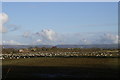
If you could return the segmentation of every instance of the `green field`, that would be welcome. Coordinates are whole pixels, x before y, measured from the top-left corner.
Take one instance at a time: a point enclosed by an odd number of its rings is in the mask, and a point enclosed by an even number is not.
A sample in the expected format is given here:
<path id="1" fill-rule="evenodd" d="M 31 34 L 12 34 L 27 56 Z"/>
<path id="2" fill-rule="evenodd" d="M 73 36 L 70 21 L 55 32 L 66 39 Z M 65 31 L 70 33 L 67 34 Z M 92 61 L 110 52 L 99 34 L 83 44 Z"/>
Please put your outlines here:
<path id="1" fill-rule="evenodd" d="M 41 74 L 45 74 L 45 75 L 52 74 L 52 76 L 56 74 L 61 74 L 63 75 L 61 77 L 60 75 L 54 78 L 75 78 L 79 76 L 82 76 L 78 78 L 113 78 L 117 79 L 118 77 L 118 68 L 120 64 L 117 62 L 119 62 L 119 58 L 58 58 L 42 57 L 40 58 L 35 58 L 19 59 L 15 59 L 9 60 L 11 59 L 6 59 L 2 61 L 3 69 L 3 77 L 7 76 L 7 78 L 8 80 L 11 79 L 29 79 L 33 80 L 33 78 L 37 80 L 39 80 L 39 78 L 49 78 L 49 76 L 41 76 Z M 40 74 L 39 76 L 36 76 L 32 74 Z M 10 73 L 6 75 L 7 71 L 10 70 L 9 72 Z M 25 76 L 29 76 L 30 77 L 25 77 Z M 67 76 L 65 75 L 69 75 L 70 76 Z M 64 73 L 65 76 L 64 76 L 63 76 Z"/>
<path id="2" fill-rule="evenodd" d="M 4 65 L 2 66 L 7 65 L 24 66 L 59 66 L 63 67 L 61 66 L 74 67 L 92 67 L 96 68 L 98 67 L 103 68 L 107 67 L 108 68 L 117 68 L 118 66 L 119 58 L 53 58 L 45 57 L 47 58 L 42 57 L 40 58 L 34 58 L 20 59 L 16 60 L 18 59 L 11 59 L 13 60 L 7 59 L 8 60 L 3 60 L 2 64 Z"/>

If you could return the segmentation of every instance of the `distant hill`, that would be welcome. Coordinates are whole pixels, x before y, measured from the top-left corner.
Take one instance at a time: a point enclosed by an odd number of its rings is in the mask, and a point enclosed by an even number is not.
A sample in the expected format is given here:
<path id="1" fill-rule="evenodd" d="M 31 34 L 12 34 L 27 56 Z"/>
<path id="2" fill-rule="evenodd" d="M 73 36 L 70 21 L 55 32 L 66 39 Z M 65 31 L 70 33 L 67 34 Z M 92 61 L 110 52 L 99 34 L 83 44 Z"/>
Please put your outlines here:
<path id="1" fill-rule="evenodd" d="M 118 44 L 98 44 L 94 45 L 57 45 L 57 47 L 62 48 L 118 48 Z"/>
<path id="2" fill-rule="evenodd" d="M 24 48 L 37 47 L 47 47 L 45 48 L 53 47 L 50 45 L 3 45 L 3 48 Z"/>
<path id="3" fill-rule="evenodd" d="M 98 44 L 94 45 L 56 45 L 56 47 L 61 48 L 118 48 L 118 44 Z M 54 46 L 52 45 L 3 45 L 3 48 L 24 48 L 37 47 L 44 47 L 49 48 Z M 119 45 L 119 47 L 120 47 L 120 46 Z"/>

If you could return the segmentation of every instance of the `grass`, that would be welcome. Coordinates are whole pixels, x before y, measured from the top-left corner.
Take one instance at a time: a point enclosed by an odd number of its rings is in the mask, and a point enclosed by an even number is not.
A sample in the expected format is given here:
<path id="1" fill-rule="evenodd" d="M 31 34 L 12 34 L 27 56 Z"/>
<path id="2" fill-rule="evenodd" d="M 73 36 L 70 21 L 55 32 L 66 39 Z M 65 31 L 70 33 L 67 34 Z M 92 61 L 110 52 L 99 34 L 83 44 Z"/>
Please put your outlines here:
<path id="1" fill-rule="evenodd" d="M 9 60 L 10 59 L 4 60 L 3 60 L 2 64 L 3 66 L 8 65 L 23 66 L 58 66 L 63 67 L 61 66 L 66 67 L 64 66 L 71 67 L 89 67 L 90 69 L 90 67 L 94 68 L 92 67 L 97 68 L 117 68 L 119 66 L 118 61 L 119 63 L 119 58 L 53 58 L 45 57 L 47 58 L 42 57 L 40 58 L 33 58 L 21 59 L 17 59 L 19 60 L 15 59 Z"/>
<path id="2" fill-rule="evenodd" d="M 23 58 L 16 60 L 18 59 L 11 59 L 13 60 L 7 59 L 3 60 L 2 63 L 3 68 L 2 71 L 3 71 L 2 74 L 3 78 L 2 80 L 21 80 L 52 80 L 50 79 L 58 80 L 60 77 L 63 80 L 67 78 L 67 79 L 74 78 L 74 80 L 87 79 L 96 79 L 94 78 L 105 80 L 103 79 L 109 78 L 107 79 L 112 79 L 117 80 L 118 78 L 118 67 L 120 64 L 117 62 L 119 62 L 119 58 L 67 58 L 49 57 L 43 57 L 39 58 L 31 58 L 23 59 Z"/>

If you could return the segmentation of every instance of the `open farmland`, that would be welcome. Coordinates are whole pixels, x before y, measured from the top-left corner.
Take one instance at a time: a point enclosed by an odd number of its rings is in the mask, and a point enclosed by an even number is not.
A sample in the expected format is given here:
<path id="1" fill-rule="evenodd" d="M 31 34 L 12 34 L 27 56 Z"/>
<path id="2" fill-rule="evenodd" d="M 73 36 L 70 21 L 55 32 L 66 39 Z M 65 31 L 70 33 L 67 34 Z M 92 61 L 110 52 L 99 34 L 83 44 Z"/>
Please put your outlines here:
<path id="1" fill-rule="evenodd" d="M 0 59 L 15 59 L 26 58 L 41 57 L 93 57 L 104 58 L 102 57 L 107 58 L 113 58 L 120 57 L 120 54 L 118 52 L 120 51 L 117 49 L 110 49 L 90 48 L 85 49 L 81 48 L 59 48 L 55 47 L 49 48 L 42 47 L 42 48 L 35 47 L 33 48 L 24 48 L 20 49 L 10 48 L 5 48 L 2 50 L 2 54 L 0 55 Z"/>
<path id="2" fill-rule="evenodd" d="M 3 79 L 21 79 L 19 80 L 28 79 L 32 79 L 30 80 L 37 79 L 35 80 L 44 79 L 54 79 L 63 78 L 61 79 L 68 78 L 73 78 L 77 79 L 88 78 L 86 79 L 93 78 L 111 78 L 118 79 L 118 67 L 120 64 L 117 62 L 119 62 L 119 58 L 60 58 L 54 57 L 56 58 L 48 57 L 41 57 L 39 58 L 29 58 L 25 59 L 23 58 L 16 60 L 18 59 L 7 59 L 3 60 Z"/>
<path id="3" fill-rule="evenodd" d="M 92 79 L 96 78 L 111 79 L 118 79 L 118 69 L 120 65 L 119 62 L 120 57 L 119 50 L 117 49 L 111 49 L 93 48 L 85 48 L 87 49 L 79 48 L 59 48 L 55 47 L 49 48 L 41 47 L 43 48 L 34 47 L 32 48 L 22 48 L 18 49 L 14 48 L 5 48 L 1 51 L 4 53 L 0 55 L 2 60 L 3 72 L 3 80 L 9 79 L 8 80 L 14 79 L 19 80 L 27 79 L 36 80 L 43 79 L 41 80 L 50 79 L 56 79 L 60 78 L 62 79 L 66 78 L 80 79 Z"/>

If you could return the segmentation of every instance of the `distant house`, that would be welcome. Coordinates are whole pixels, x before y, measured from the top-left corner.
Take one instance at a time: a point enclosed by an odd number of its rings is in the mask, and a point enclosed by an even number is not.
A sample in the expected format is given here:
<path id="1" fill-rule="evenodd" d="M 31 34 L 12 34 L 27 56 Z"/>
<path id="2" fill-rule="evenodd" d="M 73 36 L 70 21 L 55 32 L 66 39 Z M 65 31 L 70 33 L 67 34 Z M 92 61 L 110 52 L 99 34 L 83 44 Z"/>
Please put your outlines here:
<path id="1" fill-rule="evenodd" d="M 20 54 L 21 53 L 25 51 L 22 49 L 19 50 Z"/>
<path id="2" fill-rule="evenodd" d="M 21 53 L 25 52 L 29 52 L 29 50 L 27 49 L 19 49 L 20 54 Z"/>
<path id="3" fill-rule="evenodd" d="M 53 46 L 52 48 L 57 48 L 57 46 Z"/>

